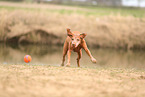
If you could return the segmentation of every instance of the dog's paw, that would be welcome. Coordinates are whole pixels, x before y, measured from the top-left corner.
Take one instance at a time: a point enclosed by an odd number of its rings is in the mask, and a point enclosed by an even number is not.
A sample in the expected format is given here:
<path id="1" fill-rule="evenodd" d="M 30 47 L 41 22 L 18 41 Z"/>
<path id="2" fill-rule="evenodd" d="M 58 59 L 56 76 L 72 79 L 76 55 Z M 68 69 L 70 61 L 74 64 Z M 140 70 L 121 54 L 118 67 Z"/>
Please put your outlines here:
<path id="1" fill-rule="evenodd" d="M 90 60 L 94 63 L 98 63 L 97 62 L 95 58 L 93 58 Z"/>
<path id="2" fill-rule="evenodd" d="M 70 67 L 70 63 L 69 65 L 68 63 L 64 66 L 69 67 Z"/>
<path id="3" fill-rule="evenodd" d="M 64 66 L 64 63 L 63 63 L 59 66 Z"/>

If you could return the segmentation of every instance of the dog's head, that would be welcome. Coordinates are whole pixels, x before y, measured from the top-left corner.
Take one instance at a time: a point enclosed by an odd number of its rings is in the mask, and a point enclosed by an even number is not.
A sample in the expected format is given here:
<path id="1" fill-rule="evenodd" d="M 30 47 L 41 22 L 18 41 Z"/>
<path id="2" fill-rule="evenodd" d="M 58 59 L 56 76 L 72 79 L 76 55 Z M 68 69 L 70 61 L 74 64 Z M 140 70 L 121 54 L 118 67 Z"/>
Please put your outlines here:
<path id="1" fill-rule="evenodd" d="M 67 28 L 67 34 L 71 39 L 71 45 L 76 48 L 77 46 L 78 48 L 78 46 L 81 42 L 84 37 L 85 39 L 86 34 L 85 33 L 79 34 L 81 33 L 74 34 L 71 32 L 69 28 Z"/>

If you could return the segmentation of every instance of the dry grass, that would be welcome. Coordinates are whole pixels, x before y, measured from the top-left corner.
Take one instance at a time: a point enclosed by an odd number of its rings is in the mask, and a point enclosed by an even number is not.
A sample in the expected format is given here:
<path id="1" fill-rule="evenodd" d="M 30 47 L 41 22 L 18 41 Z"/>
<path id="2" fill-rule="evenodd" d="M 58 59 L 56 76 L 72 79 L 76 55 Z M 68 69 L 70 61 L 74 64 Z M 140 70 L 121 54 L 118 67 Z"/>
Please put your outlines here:
<path id="1" fill-rule="evenodd" d="M 56 97 L 108 97 L 144 97 L 145 93 L 144 88 L 145 90 L 145 72 L 143 71 L 139 71 L 132 69 L 117 69 L 113 68 L 109 69 L 97 68 L 92 69 L 90 68 L 78 68 L 56 67 L 48 66 L 16 65 L 2 65 L 1 63 L 0 68 L 0 96 L 3 97 L 49 97 L 47 96 Z"/>
<path id="2" fill-rule="evenodd" d="M 5 8 L 1 9 L 0 14 L 0 41 L 6 41 L 14 37 L 26 34 L 27 33 L 32 33 L 37 30 L 47 31 L 45 32 L 50 33 L 51 33 L 58 37 L 59 39 L 60 44 L 62 44 L 66 36 L 66 28 L 68 27 L 72 29 L 72 31 L 77 30 L 81 32 L 86 32 L 88 36 L 86 39 L 90 47 L 91 46 L 105 47 L 116 48 L 123 48 L 127 49 L 138 48 L 145 48 L 145 28 L 144 30 L 145 24 L 145 18 L 136 18 L 132 16 L 127 16 L 125 17 L 119 14 L 114 16 L 114 15 L 101 16 L 97 17 L 92 15 L 88 16 L 77 14 L 79 13 L 65 14 L 60 14 L 59 12 L 55 12 L 49 11 L 51 10 L 53 6 L 57 11 L 60 7 L 63 10 L 85 10 L 81 8 L 68 7 L 64 6 L 56 6 L 58 5 L 47 7 L 46 5 L 43 7 L 39 5 L 38 8 L 42 9 L 41 10 L 41 11 L 21 9 L 20 5 L 22 4 L 14 4 L 10 5 L 6 3 L 5 6 L 15 6 L 20 9 L 16 9 L 9 11 L 9 9 Z M 30 41 L 35 43 L 37 40 L 37 43 L 41 42 L 41 40 L 40 36 L 37 36 L 32 34 L 31 37 L 25 37 L 25 39 L 29 39 Z M 26 7 L 27 8 L 34 8 L 35 10 L 35 5 L 31 7 L 29 3 Z M 24 7 L 23 3 L 21 7 Z M 52 41 L 50 40 L 48 39 L 48 41 Z M 50 10 L 46 11 L 48 9 Z M 87 9 L 90 10 L 92 9 Z"/>

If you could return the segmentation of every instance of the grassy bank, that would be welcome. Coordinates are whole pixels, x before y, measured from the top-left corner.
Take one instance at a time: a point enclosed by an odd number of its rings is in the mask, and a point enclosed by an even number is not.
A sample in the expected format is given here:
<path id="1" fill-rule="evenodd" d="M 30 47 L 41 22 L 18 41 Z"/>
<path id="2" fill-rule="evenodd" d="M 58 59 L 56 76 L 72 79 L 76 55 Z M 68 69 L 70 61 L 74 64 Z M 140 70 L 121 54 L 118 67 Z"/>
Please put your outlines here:
<path id="1" fill-rule="evenodd" d="M 89 7 L 82 7 L 64 6 L 56 5 L 36 4 L 32 4 L 12 3 L 3 2 L 1 3 L 0 12 L 0 41 L 12 41 L 20 43 L 23 42 L 37 43 L 52 44 L 63 44 L 64 40 L 66 36 L 66 28 L 70 27 L 73 31 L 77 30 L 81 32 L 86 32 L 87 34 L 86 40 L 87 40 L 89 46 L 96 47 L 122 48 L 129 49 L 141 49 L 145 48 L 145 28 L 144 30 L 145 24 L 145 17 L 144 10 L 142 9 L 135 9 L 123 8 L 124 9 L 117 8 L 113 8 Z"/>
<path id="2" fill-rule="evenodd" d="M 3 97 L 35 97 L 48 97 L 48 95 L 52 97 L 83 97 L 136 97 L 143 97 L 145 94 L 144 90 L 145 88 L 145 72 L 143 71 L 139 71 L 132 69 L 120 69 L 110 68 L 106 69 L 102 68 L 77 68 L 57 67 L 49 66 L 27 65 L 2 65 L 1 63 L 0 68 L 0 96 Z"/>
<path id="3" fill-rule="evenodd" d="M 121 8 L 113 7 L 101 7 L 95 6 L 97 7 L 87 6 L 74 6 L 60 5 L 48 4 L 44 4 L 28 3 L 13 3 L 5 2 L 1 2 L 0 10 L 1 9 L 6 9 L 10 11 L 17 10 L 33 11 L 37 12 L 44 11 L 49 13 L 49 12 L 53 13 L 66 14 L 75 14 L 89 16 L 101 16 L 116 15 L 120 14 L 122 16 L 131 16 L 141 18 L 145 17 L 144 11 L 145 12 L 144 8 L 129 8 L 125 7 L 127 8 L 119 7 Z"/>

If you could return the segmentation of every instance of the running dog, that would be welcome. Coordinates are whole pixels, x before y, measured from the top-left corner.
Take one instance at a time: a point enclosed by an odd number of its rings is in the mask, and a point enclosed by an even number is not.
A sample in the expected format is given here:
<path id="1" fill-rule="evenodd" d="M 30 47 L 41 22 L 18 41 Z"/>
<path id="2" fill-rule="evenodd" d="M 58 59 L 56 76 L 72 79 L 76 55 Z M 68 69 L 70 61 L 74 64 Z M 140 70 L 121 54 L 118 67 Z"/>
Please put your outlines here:
<path id="1" fill-rule="evenodd" d="M 92 62 L 95 63 L 96 63 L 96 60 L 92 55 L 88 48 L 86 43 L 84 39 L 86 35 L 85 33 L 81 33 L 78 31 L 71 32 L 69 28 L 67 28 L 67 37 L 64 44 L 63 51 L 63 57 L 61 66 L 64 66 L 65 59 L 66 53 L 68 56 L 68 60 L 66 66 L 69 67 L 70 65 L 70 61 L 71 51 L 77 52 L 78 55 L 77 60 L 77 64 L 79 68 L 80 66 L 80 59 L 82 55 L 82 48 L 83 48 L 91 59 Z"/>

